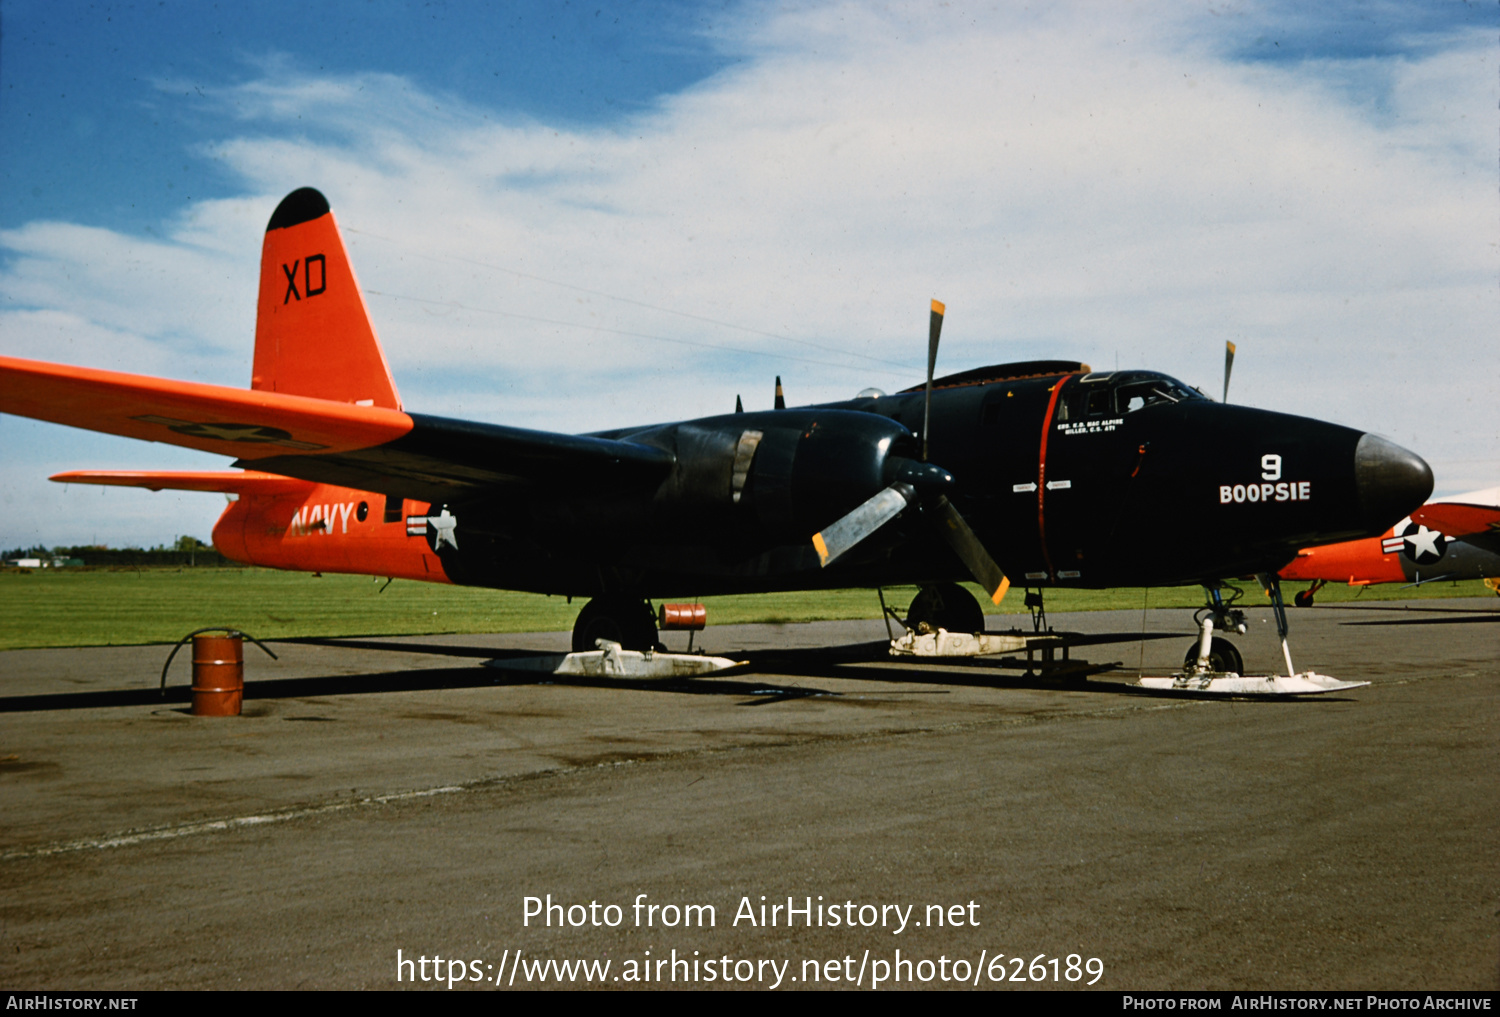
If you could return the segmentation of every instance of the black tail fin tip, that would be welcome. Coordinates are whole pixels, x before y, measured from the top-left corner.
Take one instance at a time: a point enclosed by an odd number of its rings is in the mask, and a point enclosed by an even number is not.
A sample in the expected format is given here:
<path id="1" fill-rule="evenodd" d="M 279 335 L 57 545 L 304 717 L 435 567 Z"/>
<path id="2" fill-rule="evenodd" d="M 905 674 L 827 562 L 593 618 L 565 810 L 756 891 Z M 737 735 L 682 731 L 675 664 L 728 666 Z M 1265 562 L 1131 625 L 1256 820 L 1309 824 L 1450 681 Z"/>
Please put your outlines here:
<path id="1" fill-rule="evenodd" d="M 279 203 L 268 224 L 267 232 L 293 226 L 319 218 L 330 211 L 329 203 L 322 193 L 312 187 L 304 187 L 290 193 Z"/>

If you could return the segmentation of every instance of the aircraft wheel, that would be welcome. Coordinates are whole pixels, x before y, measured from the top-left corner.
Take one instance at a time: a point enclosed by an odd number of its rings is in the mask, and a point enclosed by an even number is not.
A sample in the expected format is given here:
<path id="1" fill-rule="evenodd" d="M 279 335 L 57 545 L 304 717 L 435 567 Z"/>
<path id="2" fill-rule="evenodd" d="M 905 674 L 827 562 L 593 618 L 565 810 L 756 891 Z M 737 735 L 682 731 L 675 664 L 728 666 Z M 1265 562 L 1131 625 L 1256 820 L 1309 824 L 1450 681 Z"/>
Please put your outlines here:
<path id="1" fill-rule="evenodd" d="M 1300 608 L 1313 606 L 1314 600 L 1314 593 L 1310 589 L 1296 593 L 1293 599 L 1295 606 Z"/>
<path id="2" fill-rule="evenodd" d="M 1243 662 L 1242 657 L 1236 646 L 1225 638 L 1213 637 L 1211 641 L 1209 659 L 1211 668 L 1217 672 L 1232 672 L 1243 675 Z M 1189 669 L 1196 664 L 1199 654 L 1199 644 L 1196 640 L 1190 646 L 1185 656 L 1184 665 Z"/>
<path id="3" fill-rule="evenodd" d="M 597 649 L 596 641 L 601 638 L 616 642 L 626 649 L 645 651 L 657 646 L 657 632 L 655 620 L 646 601 L 626 597 L 606 596 L 592 599 L 581 611 L 573 628 L 572 648 L 574 652 L 585 652 Z"/>
<path id="4" fill-rule="evenodd" d="M 926 624 L 931 632 L 941 628 L 951 632 L 977 633 L 984 629 L 984 614 L 976 598 L 959 584 L 947 583 L 922 587 L 909 607 L 905 624 L 909 629 L 918 630 L 921 624 Z"/>

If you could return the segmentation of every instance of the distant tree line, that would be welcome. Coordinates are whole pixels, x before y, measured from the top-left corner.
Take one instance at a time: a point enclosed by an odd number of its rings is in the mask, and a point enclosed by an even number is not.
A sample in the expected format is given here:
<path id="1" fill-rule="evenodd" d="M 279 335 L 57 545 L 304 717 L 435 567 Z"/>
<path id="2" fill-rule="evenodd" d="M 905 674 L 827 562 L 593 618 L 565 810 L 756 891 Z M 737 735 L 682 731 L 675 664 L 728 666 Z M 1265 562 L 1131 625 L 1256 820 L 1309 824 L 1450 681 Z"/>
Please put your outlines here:
<path id="1" fill-rule="evenodd" d="M 186 535 L 178 538 L 172 545 L 160 545 L 147 549 L 137 547 L 113 548 L 95 545 L 61 546 L 50 548 L 41 545 L 0 551 L 0 560 L 7 564 L 17 561 L 37 559 L 50 567 L 77 567 L 80 563 L 85 567 L 138 567 L 142 566 L 207 567 L 240 567 L 240 563 L 228 559 L 211 546 L 194 537 Z"/>

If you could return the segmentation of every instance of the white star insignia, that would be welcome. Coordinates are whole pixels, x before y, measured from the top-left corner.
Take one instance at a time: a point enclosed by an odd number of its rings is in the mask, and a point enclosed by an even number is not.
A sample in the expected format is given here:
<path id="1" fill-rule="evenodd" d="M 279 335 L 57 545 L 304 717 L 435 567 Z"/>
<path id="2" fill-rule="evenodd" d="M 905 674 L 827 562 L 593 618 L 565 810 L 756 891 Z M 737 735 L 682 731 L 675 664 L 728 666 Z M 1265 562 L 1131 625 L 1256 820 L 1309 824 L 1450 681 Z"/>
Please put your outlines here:
<path id="1" fill-rule="evenodd" d="M 1419 526 L 1417 533 L 1406 535 L 1405 539 L 1410 544 L 1410 556 L 1415 558 L 1425 553 L 1440 557 L 1442 553 L 1437 546 L 1437 542 L 1441 535 L 1438 531 L 1431 530 L 1424 526 Z"/>
<path id="2" fill-rule="evenodd" d="M 445 507 L 438 516 L 429 516 L 427 522 L 435 529 L 434 551 L 446 543 L 457 549 L 456 534 L 456 519 Z"/>

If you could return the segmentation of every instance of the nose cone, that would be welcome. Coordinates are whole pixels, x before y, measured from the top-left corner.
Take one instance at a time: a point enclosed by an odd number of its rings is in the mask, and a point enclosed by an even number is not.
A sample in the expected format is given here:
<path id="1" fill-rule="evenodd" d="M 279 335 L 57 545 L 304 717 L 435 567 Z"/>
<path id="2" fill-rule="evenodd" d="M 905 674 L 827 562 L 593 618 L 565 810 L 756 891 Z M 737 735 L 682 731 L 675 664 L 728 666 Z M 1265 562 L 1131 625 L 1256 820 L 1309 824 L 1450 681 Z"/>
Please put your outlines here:
<path id="1" fill-rule="evenodd" d="M 1393 524 L 1425 502 L 1433 490 L 1433 474 L 1427 463 L 1417 455 L 1381 437 L 1366 432 L 1360 439 L 1355 449 L 1355 469 L 1356 487 L 1362 520 L 1371 531 L 1379 531 Z"/>

